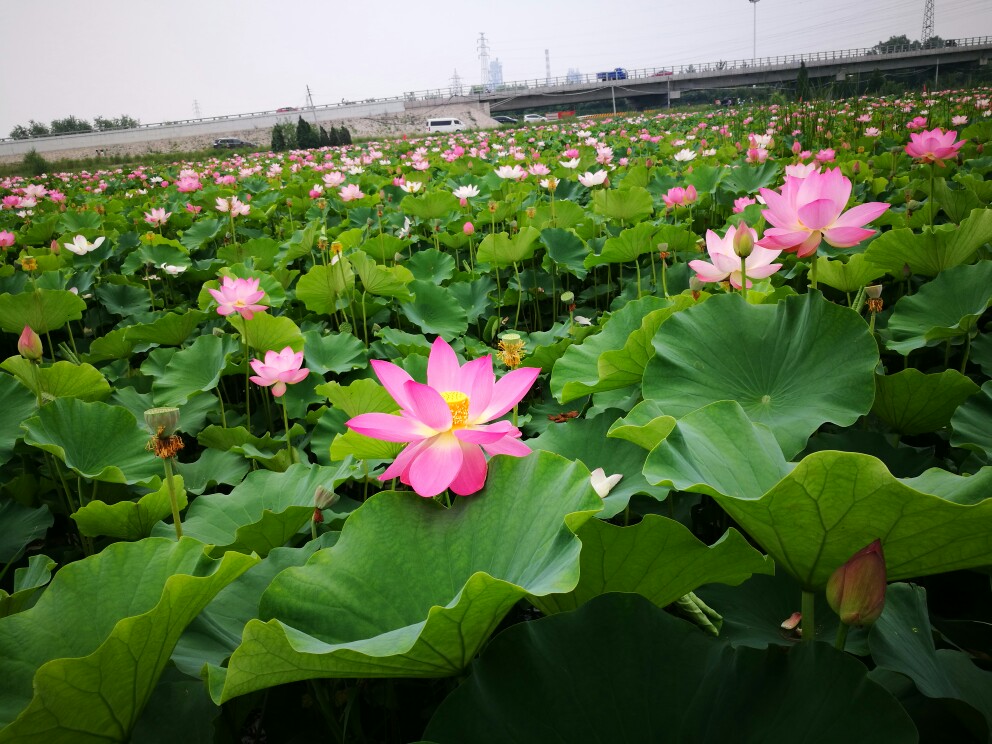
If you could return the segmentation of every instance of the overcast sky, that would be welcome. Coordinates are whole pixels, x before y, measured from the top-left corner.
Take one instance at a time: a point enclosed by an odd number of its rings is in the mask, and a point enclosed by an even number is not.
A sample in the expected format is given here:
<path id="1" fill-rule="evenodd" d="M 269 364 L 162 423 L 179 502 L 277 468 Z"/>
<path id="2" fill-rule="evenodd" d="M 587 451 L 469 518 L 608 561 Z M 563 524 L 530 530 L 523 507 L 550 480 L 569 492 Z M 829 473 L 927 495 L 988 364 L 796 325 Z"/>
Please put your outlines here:
<path id="1" fill-rule="evenodd" d="M 551 75 L 565 75 L 571 67 L 586 73 L 617 67 L 638 68 L 752 57 L 752 22 L 757 15 L 757 56 L 865 47 L 899 34 L 920 38 L 925 0 L 760 0 L 756 7 L 747 0 L 623 0 L 504 0 L 500 1 L 289 0 L 0 0 L 3 70 L 0 74 L 0 137 L 30 118 L 45 122 L 71 114 L 81 117 L 132 115 L 145 123 L 192 118 L 196 101 L 202 117 L 304 105 L 309 84 L 316 105 L 448 86 L 456 69 L 465 84 L 479 83 L 481 73 L 477 49 L 480 32 L 485 32 L 492 57 L 502 60 L 504 81 L 545 77 L 545 48 L 550 51 Z M 936 0 L 935 33 L 945 38 L 992 35 L 992 0 Z"/>

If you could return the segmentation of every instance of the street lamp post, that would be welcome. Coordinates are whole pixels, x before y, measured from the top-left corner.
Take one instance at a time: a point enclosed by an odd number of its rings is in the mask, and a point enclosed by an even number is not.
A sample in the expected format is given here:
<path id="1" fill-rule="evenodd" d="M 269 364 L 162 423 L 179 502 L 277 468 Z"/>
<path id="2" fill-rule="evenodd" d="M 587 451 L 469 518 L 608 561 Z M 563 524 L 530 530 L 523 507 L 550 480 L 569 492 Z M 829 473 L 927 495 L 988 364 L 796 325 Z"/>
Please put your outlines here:
<path id="1" fill-rule="evenodd" d="M 753 41 L 752 62 L 752 66 L 756 64 L 756 57 L 757 59 L 756 50 L 756 16 L 757 4 L 760 0 L 748 0 L 752 5 L 754 10 L 753 17 Z"/>

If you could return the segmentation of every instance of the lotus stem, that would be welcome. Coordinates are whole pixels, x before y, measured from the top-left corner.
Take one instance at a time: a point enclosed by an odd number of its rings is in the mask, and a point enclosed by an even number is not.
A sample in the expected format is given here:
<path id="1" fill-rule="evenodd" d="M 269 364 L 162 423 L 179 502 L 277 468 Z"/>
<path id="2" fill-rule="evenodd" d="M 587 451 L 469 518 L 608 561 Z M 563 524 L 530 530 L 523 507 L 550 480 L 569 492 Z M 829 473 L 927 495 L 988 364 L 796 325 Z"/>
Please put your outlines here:
<path id="1" fill-rule="evenodd" d="M 286 434 L 287 448 L 289 459 L 289 464 L 292 465 L 296 461 L 291 443 L 291 434 L 288 421 L 287 405 L 284 398 L 282 407 L 283 415 L 283 420 Z"/>
<path id="2" fill-rule="evenodd" d="M 801 621 L 802 639 L 803 643 L 814 642 L 816 633 L 815 628 L 815 593 L 803 590 L 802 595 L 801 613 L 802 617 Z"/>
<path id="3" fill-rule="evenodd" d="M 746 264 L 746 260 L 745 256 L 740 258 L 741 266 L 741 291 L 742 297 L 746 303 L 747 301 L 747 285 Z"/>
<path id="4" fill-rule="evenodd" d="M 842 651 L 844 650 L 847 636 L 849 631 L 849 627 L 846 623 L 841 622 L 838 628 L 837 635 L 835 641 L 835 648 Z"/>
<path id="5" fill-rule="evenodd" d="M 162 458 L 165 470 L 167 487 L 169 492 L 172 513 L 177 539 L 181 539 L 183 535 L 182 530 L 181 519 L 175 489 L 172 461 L 171 457 Z"/>
<path id="6" fill-rule="evenodd" d="M 816 253 L 813 253 L 809 277 L 810 281 L 809 288 L 813 290 L 817 289 L 817 269 L 818 265 Z"/>

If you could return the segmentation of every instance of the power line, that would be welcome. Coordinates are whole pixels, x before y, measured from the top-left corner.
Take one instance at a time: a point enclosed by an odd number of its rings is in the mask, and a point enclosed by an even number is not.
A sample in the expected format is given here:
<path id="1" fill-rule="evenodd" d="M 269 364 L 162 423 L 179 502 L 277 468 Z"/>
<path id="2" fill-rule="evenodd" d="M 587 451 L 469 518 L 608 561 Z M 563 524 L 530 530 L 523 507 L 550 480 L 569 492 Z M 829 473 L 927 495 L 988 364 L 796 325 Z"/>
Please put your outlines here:
<path id="1" fill-rule="evenodd" d="M 925 0 L 925 5 L 922 31 L 920 39 L 921 43 L 925 43 L 934 37 L 934 0 Z"/>

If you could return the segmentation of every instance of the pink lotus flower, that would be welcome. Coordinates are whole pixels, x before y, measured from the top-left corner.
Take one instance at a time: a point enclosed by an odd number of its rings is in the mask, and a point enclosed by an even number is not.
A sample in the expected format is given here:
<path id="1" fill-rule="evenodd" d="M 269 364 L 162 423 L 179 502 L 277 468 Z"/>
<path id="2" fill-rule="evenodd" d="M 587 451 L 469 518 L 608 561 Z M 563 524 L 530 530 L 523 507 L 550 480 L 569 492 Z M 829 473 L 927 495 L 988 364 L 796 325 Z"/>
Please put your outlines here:
<path id="1" fill-rule="evenodd" d="M 220 290 L 208 289 L 209 294 L 218 302 L 218 313 L 222 316 L 228 316 L 235 312 L 239 314 L 246 320 L 251 320 L 256 312 L 265 312 L 266 306 L 258 303 L 264 295 L 264 291 L 259 290 L 259 279 L 235 279 L 225 276 L 222 280 Z"/>
<path id="2" fill-rule="evenodd" d="M 149 225 L 158 226 L 164 225 L 171 216 L 172 212 L 166 212 L 164 208 L 154 208 L 149 212 L 145 212 L 145 220 Z"/>
<path id="3" fill-rule="evenodd" d="M 698 196 L 695 186 L 691 185 L 686 188 L 678 187 L 671 188 L 663 197 L 664 202 L 668 208 L 674 208 L 678 206 L 686 206 L 693 203 L 697 200 Z"/>
<path id="4" fill-rule="evenodd" d="M 491 356 L 480 357 L 460 367 L 453 349 L 440 337 L 433 343 L 428 362 L 427 385 L 416 382 L 401 368 L 388 362 L 373 360 L 372 364 L 379 379 L 401 408 L 400 415 L 369 413 L 353 417 L 346 425 L 364 435 L 388 441 L 409 443 L 379 479 L 386 480 L 397 477 L 423 497 L 432 497 L 449 488 L 458 495 L 471 495 L 483 487 L 487 473 L 486 453 L 524 456 L 531 448 L 519 441 L 522 433 L 508 421 L 488 422 L 504 415 L 518 403 L 530 388 L 541 370 L 534 368 L 519 368 L 511 371 L 497 382 L 493 373 Z"/>
<path id="5" fill-rule="evenodd" d="M 250 211 L 250 207 L 246 204 L 240 201 L 235 195 L 227 199 L 221 197 L 217 197 L 215 203 L 216 209 L 221 212 L 230 212 L 232 217 L 243 215 L 248 215 Z"/>
<path id="6" fill-rule="evenodd" d="M 705 283 L 729 280 L 733 287 L 740 289 L 742 285 L 741 258 L 737 255 L 734 245 L 738 231 L 749 231 L 752 242 L 757 240 L 757 231 L 743 225 L 728 227 L 726 235 L 722 238 L 712 230 L 708 230 L 706 234 L 707 251 L 712 263 L 701 260 L 689 261 L 689 267 L 695 271 L 699 280 Z M 746 287 L 751 288 L 753 283 L 749 280 L 766 278 L 779 270 L 783 264 L 771 262 L 780 254 L 780 250 L 763 248 L 754 243 L 750 254 L 745 259 L 745 266 L 748 279 Z"/>
<path id="7" fill-rule="evenodd" d="M 763 187 L 760 192 L 768 207 L 763 212 L 766 221 L 775 227 L 766 230 L 760 244 L 764 248 L 794 252 L 801 258 L 814 253 L 822 240 L 837 248 L 852 247 L 874 234 L 875 230 L 863 229 L 865 225 L 879 216 L 889 208 L 888 204 L 877 202 L 864 203 L 844 212 L 853 184 L 837 168 L 822 172 L 811 172 L 803 179 L 787 176 L 780 193 Z"/>
<path id="8" fill-rule="evenodd" d="M 956 157 L 959 149 L 967 140 L 956 142 L 957 132 L 953 131 L 943 132 L 939 127 L 933 130 L 916 133 L 910 135 L 911 142 L 906 145 L 905 149 L 906 153 L 924 163 L 935 163 L 943 168 L 945 159 L 951 159 Z"/>
<path id="9" fill-rule="evenodd" d="M 911 130 L 918 130 L 923 129 L 927 126 L 927 121 L 925 117 L 921 116 L 917 116 L 909 122 L 907 123 L 906 127 Z"/>
<path id="10" fill-rule="evenodd" d="M 0 248 L 5 249 L 14 245 L 15 241 L 15 234 L 8 231 L 0 231 Z"/>
<path id="11" fill-rule="evenodd" d="M 815 159 L 822 164 L 833 162 L 836 158 L 836 153 L 834 149 L 830 148 L 826 148 L 817 152 Z"/>
<path id="12" fill-rule="evenodd" d="M 177 191 L 181 193 L 188 193 L 197 191 L 202 189 L 202 185 L 197 176 L 182 176 L 176 183 Z"/>
<path id="13" fill-rule="evenodd" d="M 192 203 L 187 202 L 185 208 L 187 212 L 194 214 L 198 214 L 202 211 L 202 207 L 197 205 L 193 205 Z"/>
<path id="14" fill-rule="evenodd" d="M 361 191 L 359 186 L 354 184 L 350 184 L 340 188 L 339 195 L 340 199 L 344 202 L 348 202 L 364 198 L 365 194 Z"/>
<path id="15" fill-rule="evenodd" d="M 957 115 L 952 118 L 952 125 L 957 126 L 963 126 L 967 125 L 968 121 L 968 117 L 964 115 Z"/>
<path id="16" fill-rule="evenodd" d="M 496 169 L 495 170 L 495 174 L 502 179 L 513 180 L 521 180 L 527 177 L 527 172 L 518 165 L 514 165 L 512 166 L 502 166 Z"/>
<path id="17" fill-rule="evenodd" d="M 756 200 L 745 196 L 739 198 L 734 201 L 733 213 L 737 214 L 743 212 L 746 207 L 756 203 Z"/>
<path id="18" fill-rule="evenodd" d="M 280 397 L 285 394 L 287 384 L 295 384 L 306 378 L 309 374 L 309 369 L 302 367 L 304 352 L 294 352 L 291 346 L 287 346 L 279 352 L 267 351 L 265 355 L 264 362 L 258 359 L 252 359 L 250 363 L 256 375 L 249 377 L 251 381 L 263 387 L 270 387 L 273 397 Z"/>

